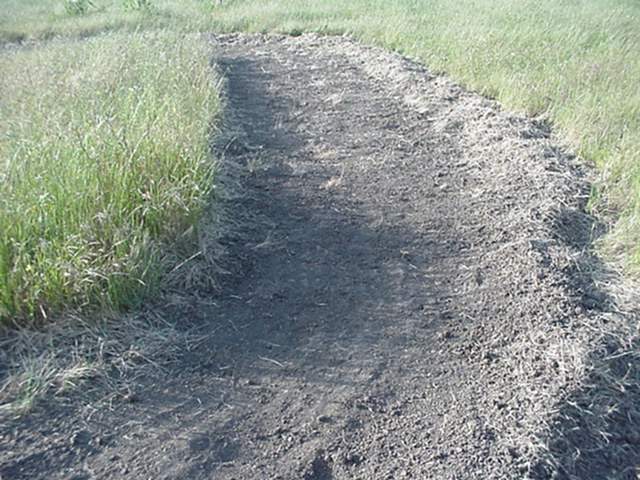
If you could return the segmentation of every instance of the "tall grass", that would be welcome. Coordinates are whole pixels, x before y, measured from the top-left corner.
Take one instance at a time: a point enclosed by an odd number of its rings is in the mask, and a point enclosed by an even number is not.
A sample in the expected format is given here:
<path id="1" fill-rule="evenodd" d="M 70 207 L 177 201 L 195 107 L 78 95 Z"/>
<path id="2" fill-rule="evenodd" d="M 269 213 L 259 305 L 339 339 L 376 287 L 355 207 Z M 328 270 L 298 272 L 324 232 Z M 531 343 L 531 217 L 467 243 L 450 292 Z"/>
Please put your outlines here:
<path id="1" fill-rule="evenodd" d="M 209 154 L 210 125 L 219 108 L 206 44 L 196 35 L 185 36 L 164 31 L 154 33 L 110 34 L 83 41 L 56 40 L 37 48 L 10 50 L 0 56 L 0 242 L 0 317 L 4 322 L 46 317 L 63 309 L 120 309 L 135 306 L 140 299 L 158 289 L 162 275 L 170 268 L 170 254 L 189 255 L 197 248 L 195 239 L 198 219 L 208 199 L 212 183 L 213 167 Z"/>
<path id="2" fill-rule="evenodd" d="M 49 39 L 56 36 L 75 37 L 85 37 L 111 31 L 130 32 L 144 30 L 170 29 L 176 31 L 203 31 L 210 27 L 210 16 L 213 1 L 205 0 L 92 0 L 92 4 L 83 15 L 70 15 L 65 8 L 65 0 L 2 0 L 0 11 L 0 42 L 13 42 Z"/>

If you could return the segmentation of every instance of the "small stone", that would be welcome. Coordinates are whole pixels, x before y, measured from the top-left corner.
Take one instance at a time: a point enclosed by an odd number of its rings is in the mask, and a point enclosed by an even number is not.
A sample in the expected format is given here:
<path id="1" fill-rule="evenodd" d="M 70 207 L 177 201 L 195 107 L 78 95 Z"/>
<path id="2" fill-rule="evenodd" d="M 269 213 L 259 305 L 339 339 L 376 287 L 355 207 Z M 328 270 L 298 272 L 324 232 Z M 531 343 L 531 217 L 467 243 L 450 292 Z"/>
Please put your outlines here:
<path id="1" fill-rule="evenodd" d="M 328 415 L 321 415 L 317 417 L 317 421 L 320 423 L 332 423 L 332 417 Z"/>
<path id="2" fill-rule="evenodd" d="M 487 350 L 488 351 L 485 351 L 483 355 L 483 359 L 489 362 L 496 360 L 498 356 L 497 354 L 491 351 Z"/>
<path id="3" fill-rule="evenodd" d="M 434 459 L 437 460 L 442 460 L 446 459 L 449 455 L 449 453 L 448 452 L 444 450 L 440 450 L 434 455 Z"/>

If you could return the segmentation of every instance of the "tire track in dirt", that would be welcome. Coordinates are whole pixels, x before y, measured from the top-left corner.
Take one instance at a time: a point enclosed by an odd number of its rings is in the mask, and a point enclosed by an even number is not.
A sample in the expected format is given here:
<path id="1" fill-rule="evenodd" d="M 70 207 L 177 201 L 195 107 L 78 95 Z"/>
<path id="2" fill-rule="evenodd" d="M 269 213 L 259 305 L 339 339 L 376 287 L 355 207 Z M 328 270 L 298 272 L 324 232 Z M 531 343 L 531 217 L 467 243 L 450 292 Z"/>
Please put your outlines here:
<path id="1" fill-rule="evenodd" d="M 272 479 L 519 478 L 536 473 L 533 462 L 546 417 L 562 395 L 578 381 L 584 353 L 577 327 L 600 317 L 609 300 L 584 276 L 576 275 L 576 257 L 589 241 L 594 222 L 582 212 L 587 187 L 574 158 L 557 146 L 545 126 L 501 111 L 497 104 L 470 93 L 400 57 L 341 38 L 257 36 L 215 36 L 216 60 L 228 80 L 229 129 L 236 137 L 222 148 L 227 164 L 240 166 L 244 195 L 233 204 L 248 219 L 246 230 L 227 244 L 243 265 L 219 298 L 176 310 L 176 315 L 216 333 L 197 350 L 188 354 L 169 376 L 140 380 L 139 402 L 96 410 L 60 409 L 48 413 L 46 426 L 36 418 L 15 426 L 8 438 L 9 452 L 0 470 L 8 478 L 171 478 Z M 566 342 L 575 342 L 574 357 L 567 358 Z"/>

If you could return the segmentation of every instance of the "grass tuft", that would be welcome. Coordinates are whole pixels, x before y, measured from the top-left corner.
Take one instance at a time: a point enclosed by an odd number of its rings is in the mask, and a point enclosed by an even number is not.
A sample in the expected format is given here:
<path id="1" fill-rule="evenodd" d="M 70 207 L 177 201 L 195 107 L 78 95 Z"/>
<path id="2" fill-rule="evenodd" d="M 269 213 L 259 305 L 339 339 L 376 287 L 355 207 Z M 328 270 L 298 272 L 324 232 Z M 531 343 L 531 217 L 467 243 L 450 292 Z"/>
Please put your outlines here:
<path id="1" fill-rule="evenodd" d="M 123 0 L 123 6 L 125 10 L 134 11 L 150 11 L 153 7 L 151 0 Z"/>
<path id="2" fill-rule="evenodd" d="M 66 12 L 70 15 L 83 15 L 88 13 L 89 9 L 94 7 L 93 1 L 89 0 L 64 0 L 64 7 Z"/>

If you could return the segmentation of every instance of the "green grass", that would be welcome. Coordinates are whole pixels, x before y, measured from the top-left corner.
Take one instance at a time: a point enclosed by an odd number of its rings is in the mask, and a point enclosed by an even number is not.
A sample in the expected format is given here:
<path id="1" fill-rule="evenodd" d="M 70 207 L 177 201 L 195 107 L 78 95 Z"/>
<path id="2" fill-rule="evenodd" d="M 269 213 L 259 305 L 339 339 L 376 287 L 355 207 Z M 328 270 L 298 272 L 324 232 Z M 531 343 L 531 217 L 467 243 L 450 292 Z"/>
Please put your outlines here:
<path id="1" fill-rule="evenodd" d="M 459 0 L 404 0 L 393 2 L 378 0 L 224 0 L 220 6 L 213 0 L 151 0 L 151 8 L 127 10 L 122 0 L 95 0 L 85 15 L 68 15 L 61 0 L 0 0 L 0 42 L 27 41 L 25 49 L 5 48 L 0 57 L 0 171 L 3 178 L 0 190 L 0 312 L 5 318 L 32 318 L 67 307 L 127 308 L 158 288 L 167 264 L 164 251 L 194 225 L 207 195 L 211 173 L 205 160 L 208 131 L 217 106 L 203 43 L 186 32 L 219 31 L 350 34 L 366 42 L 404 53 L 513 109 L 550 120 L 563 139 L 588 161 L 593 161 L 601 174 L 591 202 L 595 210 L 614 212 L 618 220 L 606 243 L 610 253 L 624 258 L 629 269 L 640 271 L 640 87 L 640 4 L 635 0 Z M 59 36 L 45 45 L 37 42 Z"/>
<path id="2" fill-rule="evenodd" d="M 57 40 L 29 49 L 9 50 L 0 56 L 0 255 L 0 316 L 6 322 L 41 318 L 67 310 L 121 310 L 135 306 L 142 299 L 158 290 L 164 274 L 176 263 L 170 259 L 183 258 L 196 252 L 198 219 L 210 196 L 214 169 L 209 150 L 212 123 L 219 111 L 219 101 L 206 43 L 198 36 L 161 31 L 131 34 L 112 33 L 85 40 Z"/>
<path id="3" fill-rule="evenodd" d="M 44 40 L 57 36 L 74 37 L 86 37 L 109 31 L 132 32 L 146 30 L 169 29 L 173 31 L 203 31 L 208 27 L 212 10 L 211 3 L 207 0 L 149 0 L 150 8 L 137 9 L 129 7 L 129 2 L 135 4 L 137 0 L 91 0 L 94 6 L 84 15 L 69 15 L 65 10 L 65 2 L 61 0 L 0 0 L 0 42 L 8 42 Z"/>

